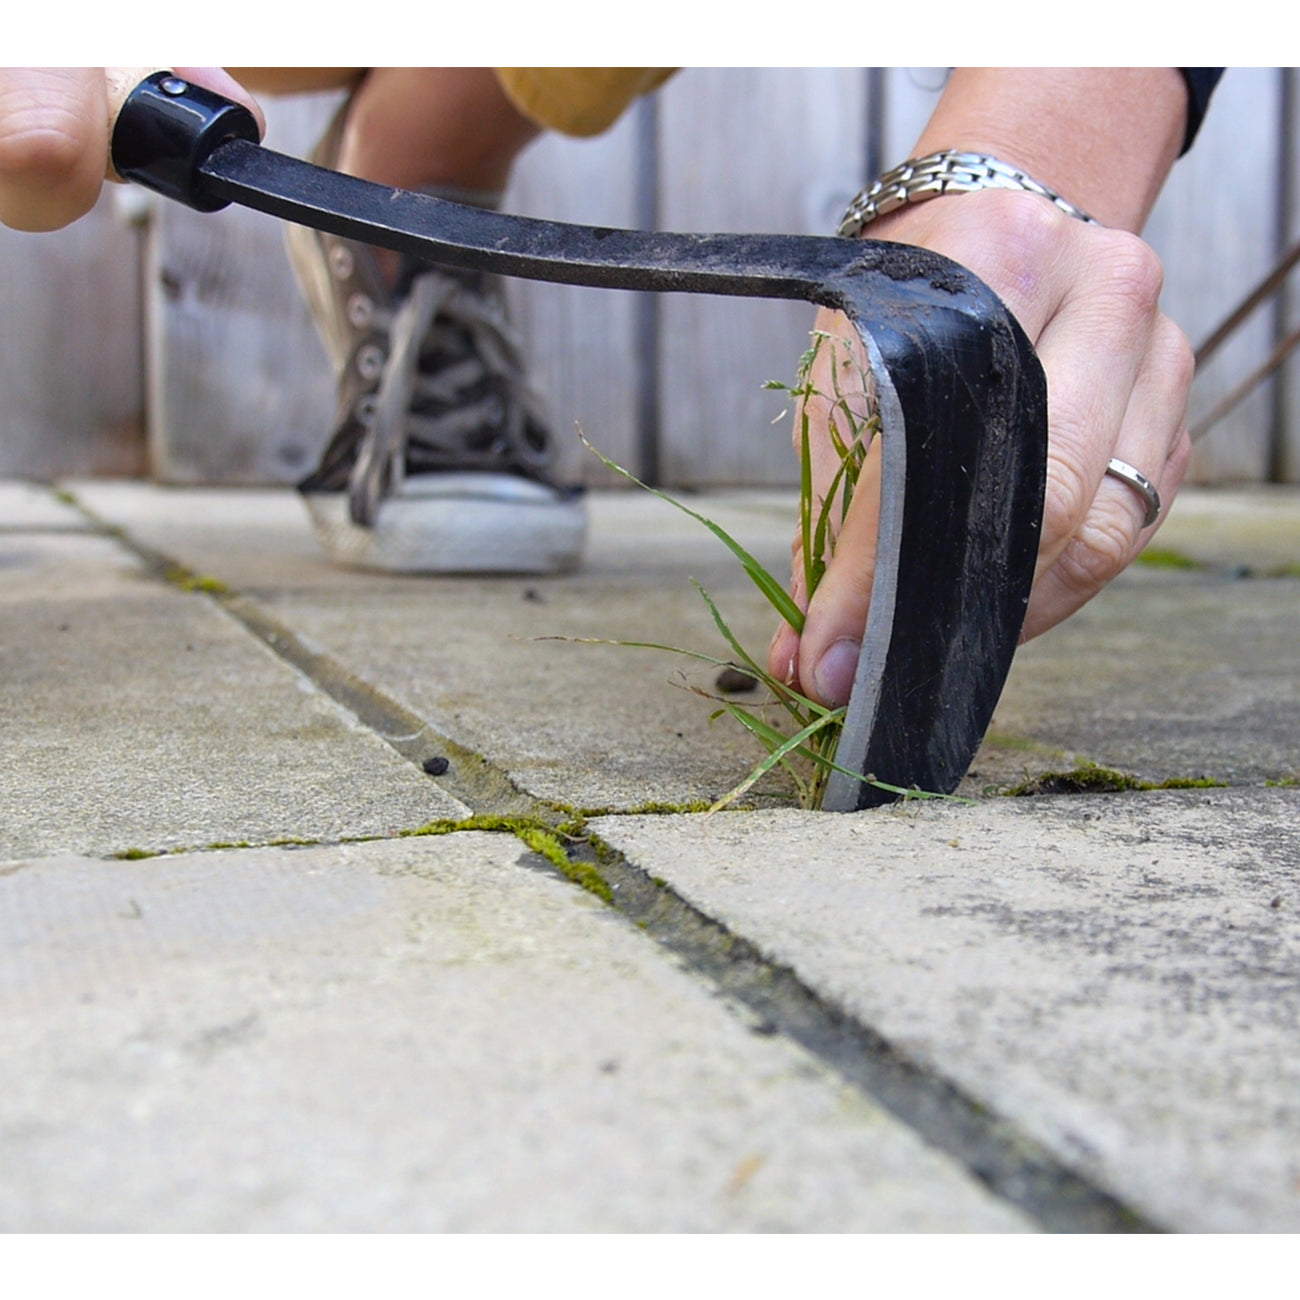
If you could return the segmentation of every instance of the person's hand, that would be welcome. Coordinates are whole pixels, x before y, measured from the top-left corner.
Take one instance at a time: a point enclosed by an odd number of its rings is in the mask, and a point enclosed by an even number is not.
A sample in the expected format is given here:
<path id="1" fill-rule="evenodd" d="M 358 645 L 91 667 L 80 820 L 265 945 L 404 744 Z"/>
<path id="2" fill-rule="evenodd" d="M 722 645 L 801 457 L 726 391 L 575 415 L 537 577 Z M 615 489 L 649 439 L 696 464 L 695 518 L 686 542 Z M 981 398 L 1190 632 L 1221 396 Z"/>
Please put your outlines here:
<path id="1" fill-rule="evenodd" d="M 109 103 L 107 70 L 100 68 L 0 69 L 0 223 L 18 230 L 45 231 L 60 228 L 81 217 L 95 205 L 109 165 Z M 264 120 L 254 100 L 220 68 L 176 68 L 178 75 L 250 107 L 264 129 Z"/>
<path id="2" fill-rule="evenodd" d="M 1034 638 L 1077 611 L 1131 562 L 1162 522 L 1184 476 L 1191 450 L 1184 417 L 1194 364 L 1185 336 L 1158 308 L 1163 273 L 1155 254 L 1134 234 L 1079 222 L 1038 196 L 1010 191 L 984 191 L 935 199 L 901 209 L 867 227 L 866 236 L 900 240 L 944 254 L 975 272 L 1003 299 L 1034 344 L 1047 376 L 1049 425 L 1048 482 L 1040 554 L 1022 637 Z M 870 599 L 879 504 L 877 461 L 869 458 L 831 561 L 810 605 L 802 588 L 803 563 L 795 550 L 793 593 L 807 615 L 802 637 L 783 625 L 771 643 L 769 671 L 825 705 L 848 701 Z M 825 494 L 839 461 L 826 433 L 827 403 L 813 405 L 814 494 Z M 1104 472 L 1112 456 L 1132 464 L 1156 485 L 1162 504 L 1160 520 L 1144 529 L 1145 505 L 1135 489 Z M 832 392 L 827 370 L 833 353 L 843 362 L 843 347 L 822 347 L 811 382 L 822 393 Z M 816 326 L 858 342 L 856 333 L 841 314 L 822 311 Z M 845 378 L 858 372 L 855 365 L 839 372 Z"/>

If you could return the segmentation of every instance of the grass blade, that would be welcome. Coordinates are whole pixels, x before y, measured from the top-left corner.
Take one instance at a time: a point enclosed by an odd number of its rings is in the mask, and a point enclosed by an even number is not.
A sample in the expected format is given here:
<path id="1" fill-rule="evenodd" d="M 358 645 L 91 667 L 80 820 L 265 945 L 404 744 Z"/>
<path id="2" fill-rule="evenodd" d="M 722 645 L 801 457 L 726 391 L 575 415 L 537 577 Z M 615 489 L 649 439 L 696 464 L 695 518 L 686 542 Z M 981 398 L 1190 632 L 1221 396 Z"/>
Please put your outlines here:
<path id="1" fill-rule="evenodd" d="M 798 633 L 802 633 L 804 616 L 787 591 L 753 556 L 724 529 L 705 516 L 691 509 L 667 494 L 646 484 L 602 453 L 590 443 L 579 426 L 577 434 L 584 444 L 607 468 L 699 522 L 718 538 L 737 558 L 751 580 L 780 616 Z"/>

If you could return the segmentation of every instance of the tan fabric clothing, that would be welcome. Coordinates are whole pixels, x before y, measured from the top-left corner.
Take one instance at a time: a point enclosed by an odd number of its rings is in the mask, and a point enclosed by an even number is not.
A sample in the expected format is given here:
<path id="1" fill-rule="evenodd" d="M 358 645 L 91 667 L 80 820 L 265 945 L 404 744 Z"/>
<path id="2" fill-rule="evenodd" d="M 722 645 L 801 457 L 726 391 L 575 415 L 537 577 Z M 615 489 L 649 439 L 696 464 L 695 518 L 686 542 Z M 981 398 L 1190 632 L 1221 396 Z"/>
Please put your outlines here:
<path id="1" fill-rule="evenodd" d="M 517 110 L 539 126 L 570 136 L 585 137 L 599 134 L 614 124 L 635 99 L 658 88 L 675 72 L 676 68 L 542 68 L 494 68 L 501 88 Z M 253 93 L 290 94 L 349 87 L 358 83 L 366 70 L 357 68 L 230 68 L 230 73 Z"/>
<path id="2" fill-rule="evenodd" d="M 539 125 L 566 135 L 583 137 L 599 134 L 614 124 L 635 99 L 658 88 L 675 72 L 675 68 L 496 68 L 501 87 L 518 110 Z"/>

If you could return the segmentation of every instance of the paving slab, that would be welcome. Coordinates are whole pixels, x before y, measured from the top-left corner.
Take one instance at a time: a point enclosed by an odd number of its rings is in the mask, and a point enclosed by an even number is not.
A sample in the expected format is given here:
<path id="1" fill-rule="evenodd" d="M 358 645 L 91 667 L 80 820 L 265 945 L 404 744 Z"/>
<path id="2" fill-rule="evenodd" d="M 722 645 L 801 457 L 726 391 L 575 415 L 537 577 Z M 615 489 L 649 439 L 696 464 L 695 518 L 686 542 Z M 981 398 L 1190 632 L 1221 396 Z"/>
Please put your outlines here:
<path id="1" fill-rule="evenodd" d="M 291 493 L 178 492 L 141 485 L 76 484 L 87 506 L 140 539 L 251 594 L 288 624 L 443 733 L 490 759 L 535 795 L 571 805 L 628 809 L 647 802 L 686 803 L 729 791 L 761 756 L 754 743 L 727 720 L 709 722 L 713 706 L 690 689 L 714 690 L 714 672 L 656 652 L 533 640 L 540 636 L 656 641 L 730 658 L 730 653 L 691 584 L 693 577 L 709 588 L 743 643 L 762 649 L 773 627 L 772 615 L 727 551 L 692 519 L 641 493 L 593 493 L 591 539 L 581 572 L 546 580 L 393 578 L 338 570 L 317 553 L 301 508 Z M 1021 649 L 988 737 L 962 790 L 966 795 L 1081 762 L 1101 763 L 1156 781 L 1200 776 L 1233 783 L 1286 779 L 1300 772 L 1300 679 L 1293 648 L 1300 640 L 1300 577 L 1280 576 L 1300 546 L 1300 493 L 1186 491 L 1159 540 L 1166 549 L 1190 549 L 1208 568 L 1187 570 L 1134 566 L 1068 623 Z M 686 498 L 728 528 L 775 572 L 784 572 L 794 504 L 790 493 L 752 492 Z M 783 792 L 775 778 L 763 791 Z"/>
<path id="2" fill-rule="evenodd" d="M 765 812 L 670 818 L 608 817 L 593 824 L 599 836 L 717 922 L 755 943 L 769 960 L 789 966 L 816 992 L 880 1034 L 921 1069 L 954 1081 L 975 1103 L 1048 1146 L 1065 1165 L 1164 1227 L 1186 1231 L 1296 1231 L 1300 1226 L 1300 789 L 1273 788 L 1048 797 L 902 806 L 855 815 Z"/>
<path id="3" fill-rule="evenodd" d="M 1218 574 L 1162 573 L 1136 568 L 1126 573 L 1069 621 L 1020 649 L 992 722 L 987 743 L 972 768 L 966 792 L 1087 761 L 1155 781 L 1205 778 L 1235 784 L 1294 779 L 1300 770 L 1300 578 L 1239 578 Z"/>
<path id="4" fill-rule="evenodd" d="M 0 757 L 6 776 L 0 787 L 0 860 L 64 851 L 107 854 L 291 837 L 336 838 L 344 834 L 383 834 L 467 811 L 309 681 L 278 658 L 203 595 L 180 590 L 146 571 L 137 558 L 110 537 L 38 529 L 0 532 Z"/>
<path id="5" fill-rule="evenodd" d="M 1150 546 L 1158 552 L 1173 552 L 1172 560 L 1180 556 L 1204 565 L 1230 570 L 1251 569 L 1266 573 L 1300 565 L 1300 495 L 1295 486 L 1261 485 L 1194 488 L 1181 492 Z"/>
<path id="6" fill-rule="evenodd" d="M 787 1040 L 770 1034 L 595 898 L 549 872 L 511 836 L 469 833 L 358 844 L 195 853 L 130 863 L 61 856 L 0 867 L 0 1227 L 7 1231 L 1024 1231 L 1033 1225 Z"/>
<path id="7" fill-rule="evenodd" d="M 584 565 L 576 574 L 541 579 L 396 577 L 340 570 L 319 553 L 295 494 L 167 490 L 140 484 L 76 483 L 72 490 L 96 515 L 194 569 L 249 594 L 286 625 L 452 739 L 487 758 L 535 796 L 581 807 L 633 807 L 649 802 L 682 803 L 721 796 L 746 776 L 763 754 L 738 725 L 708 720 L 714 706 L 690 689 L 713 690 L 718 670 L 660 652 L 535 638 L 590 638 L 667 643 L 728 659 L 733 656 L 692 584 L 693 577 L 711 592 L 742 642 L 762 649 L 775 629 L 774 617 L 727 550 L 695 521 L 639 491 L 590 494 L 591 530 Z M 788 492 L 711 494 L 706 510 L 776 571 L 787 570 L 793 503 Z"/>
<path id="8" fill-rule="evenodd" d="M 0 531 L 27 529 L 84 530 L 90 526 L 84 515 L 44 486 L 15 480 L 0 479 Z"/>
<path id="9" fill-rule="evenodd" d="M 1152 781 L 1205 777 L 1227 782 L 1256 784 L 1300 776 L 1300 490 L 1259 486 L 1234 489 L 1189 489 L 1180 494 L 1147 554 L 1169 568 L 1138 562 L 1072 619 L 1020 649 L 984 747 L 974 764 L 966 792 L 1086 761 L 1113 767 Z"/>

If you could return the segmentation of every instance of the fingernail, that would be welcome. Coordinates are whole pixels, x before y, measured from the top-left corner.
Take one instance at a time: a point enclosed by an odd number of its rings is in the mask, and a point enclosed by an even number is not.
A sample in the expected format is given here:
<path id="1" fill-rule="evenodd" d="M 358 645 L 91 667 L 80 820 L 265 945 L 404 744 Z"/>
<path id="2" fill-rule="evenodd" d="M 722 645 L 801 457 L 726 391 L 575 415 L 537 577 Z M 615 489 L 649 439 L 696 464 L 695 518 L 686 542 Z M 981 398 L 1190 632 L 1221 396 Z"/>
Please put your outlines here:
<path id="1" fill-rule="evenodd" d="M 850 638 L 843 638 L 832 643 L 820 658 L 813 672 L 813 680 L 819 694 L 828 705 L 836 706 L 847 703 L 851 692 L 861 651 L 860 641 Z"/>

